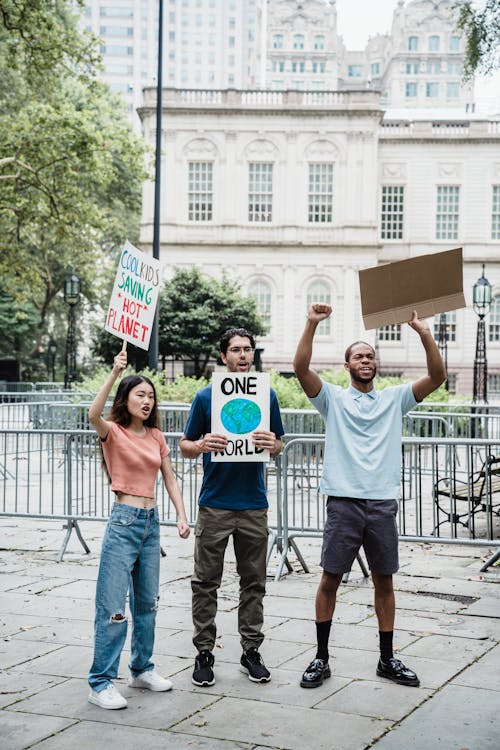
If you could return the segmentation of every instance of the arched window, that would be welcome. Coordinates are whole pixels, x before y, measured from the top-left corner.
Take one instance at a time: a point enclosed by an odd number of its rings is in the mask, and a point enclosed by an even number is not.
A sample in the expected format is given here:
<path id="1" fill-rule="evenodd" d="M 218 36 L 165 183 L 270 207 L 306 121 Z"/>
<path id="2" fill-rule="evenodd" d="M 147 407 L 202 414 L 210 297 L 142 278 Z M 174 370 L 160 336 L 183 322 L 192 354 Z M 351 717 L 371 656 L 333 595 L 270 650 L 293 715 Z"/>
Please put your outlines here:
<path id="1" fill-rule="evenodd" d="M 307 295 L 307 309 L 308 311 L 312 303 L 316 303 L 331 304 L 331 293 L 329 284 L 326 282 L 317 280 L 311 283 L 308 288 Z M 331 318 L 327 318 L 318 325 L 317 334 L 323 336 L 329 336 L 331 333 Z"/>
<path id="2" fill-rule="evenodd" d="M 437 35 L 433 35 L 429 37 L 428 44 L 429 51 L 439 51 L 440 43 L 440 37 Z"/>
<path id="3" fill-rule="evenodd" d="M 257 310 L 267 327 L 267 333 L 269 333 L 271 328 L 271 288 L 268 282 L 261 279 L 257 279 L 250 283 L 248 291 L 249 296 L 253 297 L 256 301 Z"/>
<path id="4" fill-rule="evenodd" d="M 275 34 L 273 37 L 273 49 L 282 49 L 283 47 L 283 35 L 281 34 Z"/>
<path id="5" fill-rule="evenodd" d="M 297 50 L 297 49 L 300 50 L 304 49 L 304 35 L 302 34 L 294 34 L 293 41 L 293 48 Z"/>
<path id="6" fill-rule="evenodd" d="M 500 342 L 500 295 L 494 295 L 489 312 L 489 324 L 488 328 L 489 332 L 489 342 Z"/>
<path id="7" fill-rule="evenodd" d="M 314 38 L 314 49 L 317 50 L 323 50 L 325 47 L 325 39 L 324 35 L 315 35 Z"/>
<path id="8" fill-rule="evenodd" d="M 418 51 L 418 37 L 416 36 L 411 36 L 409 37 L 408 38 L 408 50 L 411 51 Z"/>

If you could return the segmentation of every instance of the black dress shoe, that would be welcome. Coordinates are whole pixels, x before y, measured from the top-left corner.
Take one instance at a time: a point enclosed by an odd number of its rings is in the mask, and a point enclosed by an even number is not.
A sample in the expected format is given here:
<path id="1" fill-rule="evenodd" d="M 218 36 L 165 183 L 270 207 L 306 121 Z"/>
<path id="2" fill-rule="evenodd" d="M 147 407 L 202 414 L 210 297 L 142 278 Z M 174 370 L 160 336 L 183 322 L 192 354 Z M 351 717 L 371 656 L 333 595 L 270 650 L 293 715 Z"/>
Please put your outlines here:
<path id="1" fill-rule="evenodd" d="M 398 684 L 409 686 L 417 687 L 421 684 L 415 672 L 405 666 L 399 659 L 392 658 L 386 663 L 379 660 L 376 673 L 379 676 L 389 679 Z"/>
<path id="2" fill-rule="evenodd" d="M 304 688 L 314 688 L 319 686 L 323 683 L 324 679 L 331 677 L 331 671 L 328 662 L 318 658 L 315 658 L 308 666 L 302 676 L 300 686 Z"/>

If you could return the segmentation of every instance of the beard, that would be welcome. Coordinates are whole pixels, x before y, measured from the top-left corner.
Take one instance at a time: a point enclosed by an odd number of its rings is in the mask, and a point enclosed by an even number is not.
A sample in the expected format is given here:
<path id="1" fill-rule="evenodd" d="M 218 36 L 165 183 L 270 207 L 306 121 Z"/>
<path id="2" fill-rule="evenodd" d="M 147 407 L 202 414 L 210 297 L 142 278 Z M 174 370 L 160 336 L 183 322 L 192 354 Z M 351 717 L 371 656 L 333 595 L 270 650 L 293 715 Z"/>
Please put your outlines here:
<path id="1" fill-rule="evenodd" d="M 368 375 L 360 375 L 356 368 L 349 367 L 349 373 L 352 380 L 360 384 L 364 384 L 372 382 L 375 377 L 377 373 L 377 369 L 374 365 L 373 371 Z"/>

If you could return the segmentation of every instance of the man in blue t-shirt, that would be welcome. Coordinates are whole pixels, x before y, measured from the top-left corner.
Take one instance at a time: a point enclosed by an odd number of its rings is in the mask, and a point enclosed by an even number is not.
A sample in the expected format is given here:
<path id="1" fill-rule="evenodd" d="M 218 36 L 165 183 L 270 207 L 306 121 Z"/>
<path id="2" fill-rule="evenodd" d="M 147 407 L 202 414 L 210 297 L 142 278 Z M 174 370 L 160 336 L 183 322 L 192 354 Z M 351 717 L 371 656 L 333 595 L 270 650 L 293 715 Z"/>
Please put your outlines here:
<path id="1" fill-rule="evenodd" d="M 193 642 L 198 651 L 192 678 L 193 684 L 201 686 L 212 686 L 215 681 L 213 668 L 216 631 L 217 592 L 221 584 L 225 551 L 230 535 L 232 537 L 240 583 L 238 626 L 243 652 L 240 660 L 241 668 L 253 682 L 268 683 L 271 678 L 258 650 L 263 640 L 263 600 L 265 593 L 267 542 L 268 538 L 267 511 L 268 507 L 263 462 L 212 462 L 210 453 L 224 450 L 227 444 L 227 436 L 211 432 L 211 405 L 212 385 L 198 392 L 193 402 L 180 446 L 183 456 L 193 458 L 203 455 L 203 483 L 198 500 L 199 506 L 195 533 L 194 572 L 192 578 L 192 612 L 194 628 Z M 234 328 L 225 332 L 220 339 L 220 356 L 229 372 L 248 373 L 254 361 L 255 339 L 246 329 Z M 257 449 L 269 451 L 274 458 L 283 448 L 282 437 L 284 432 L 276 394 L 272 388 L 270 394 L 270 430 L 254 430 L 252 440 Z"/>
<path id="2" fill-rule="evenodd" d="M 304 391 L 325 420 L 325 444 L 323 473 L 320 489 L 328 498 L 321 561 L 323 571 L 316 597 L 316 617 L 317 649 L 316 656 L 302 675 L 301 686 L 305 688 L 319 687 L 330 674 L 328 643 L 338 588 L 345 572 L 349 571 L 359 549 L 363 546 L 370 567 L 375 593 L 375 608 L 379 629 L 380 658 L 377 667 L 377 675 L 406 686 L 420 686 L 418 675 L 393 656 L 393 635 L 395 616 L 395 601 L 392 577 L 398 568 L 397 502 L 400 492 L 402 416 L 439 387 L 446 377 L 445 367 L 427 322 L 419 319 L 415 310 L 408 324 L 419 334 L 426 356 L 428 373 L 414 382 L 377 391 L 372 384 L 377 371 L 374 348 L 364 342 L 355 342 L 346 349 L 344 366 L 350 377 L 350 386 L 346 389 L 324 382 L 310 367 L 314 334 L 319 323 L 330 316 L 332 308 L 324 304 L 312 304 L 294 360 L 294 369 Z"/>

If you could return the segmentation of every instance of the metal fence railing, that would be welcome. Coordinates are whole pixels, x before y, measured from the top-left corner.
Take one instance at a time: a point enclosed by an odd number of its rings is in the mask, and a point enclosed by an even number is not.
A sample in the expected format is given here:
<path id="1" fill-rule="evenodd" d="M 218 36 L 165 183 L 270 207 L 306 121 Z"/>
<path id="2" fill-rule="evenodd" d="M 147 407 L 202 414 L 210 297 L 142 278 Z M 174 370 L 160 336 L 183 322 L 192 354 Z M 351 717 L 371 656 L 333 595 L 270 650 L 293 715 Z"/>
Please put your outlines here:
<path id="1" fill-rule="evenodd" d="M 500 504 L 500 440 L 445 437 L 405 437 L 403 441 L 399 526 L 401 538 L 411 541 L 433 541 L 499 547 L 498 535 Z M 67 534 L 59 555 L 61 559 L 73 528 L 86 548 L 77 525 L 80 520 L 104 520 L 108 518 L 113 499 L 103 467 L 97 436 L 88 429 L 78 430 L 24 429 L 0 429 L 0 515 L 36 518 L 58 518 L 67 521 Z M 318 490 L 323 467 L 324 435 L 289 435 L 282 455 L 268 465 L 267 480 L 270 499 L 270 519 L 271 533 L 268 560 L 275 545 L 280 555 L 277 579 L 288 562 L 287 555 L 292 548 L 307 569 L 297 541 L 302 537 L 322 535 L 325 517 L 325 499 Z M 189 522 L 194 524 L 197 513 L 197 501 L 202 479 L 202 460 L 184 459 L 179 448 L 180 430 L 165 432 L 172 464 L 182 491 Z M 176 521 L 174 509 L 159 480 L 157 494 L 161 524 L 174 525 Z"/>
<path id="2" fill-rule="evenodd" d="M 500 547 L 496 521 L 500 513 L 500 440 L 490 440 L 420 437 L 404 437 L 402 449 L 402 494 L 399 506 L 399 531 L 401 540 L 454 543 Z M 319 490 L 323 464 L 324 436 L 295 436 L 288 441 L 280 458 L 278 472 L 281 476 L 278 498 L 279 512 L 275 543 L 281 556 L 276 573 L 276 581 L 280 578 L 290 550 L 294 551 L 306 572 L 307 567 L 298 545 L 298 539 L 306 537 L 321 537 L 324 529 L 326 499 Z M 498 551 L 482 568 L 488 567 L 498 556 Z"/>

